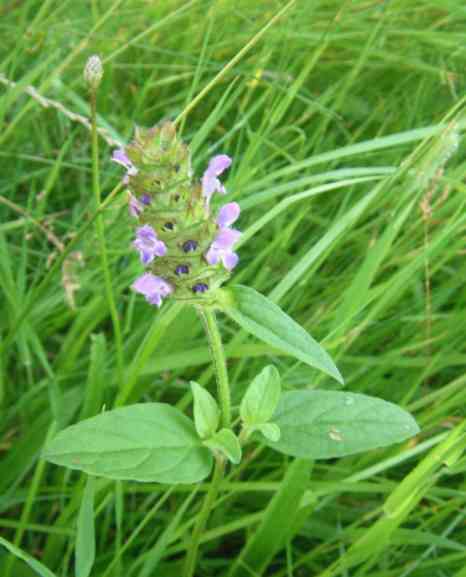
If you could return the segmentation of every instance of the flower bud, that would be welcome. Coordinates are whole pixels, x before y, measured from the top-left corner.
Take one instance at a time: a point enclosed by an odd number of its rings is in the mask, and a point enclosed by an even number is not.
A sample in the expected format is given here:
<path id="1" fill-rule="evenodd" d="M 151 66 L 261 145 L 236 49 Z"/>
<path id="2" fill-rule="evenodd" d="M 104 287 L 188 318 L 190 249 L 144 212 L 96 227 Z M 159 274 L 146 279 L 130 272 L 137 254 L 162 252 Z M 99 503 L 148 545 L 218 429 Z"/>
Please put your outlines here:
<path id="1" fill-rule="evenodd" d="M 92 55 L 88 60 L 85 66 L 84 71 L 84 78 L 86 82 L 92 90 L 96 90 L 101 82 L 103 75 L 103 68 L 101 58 L 97 55 Z"/>

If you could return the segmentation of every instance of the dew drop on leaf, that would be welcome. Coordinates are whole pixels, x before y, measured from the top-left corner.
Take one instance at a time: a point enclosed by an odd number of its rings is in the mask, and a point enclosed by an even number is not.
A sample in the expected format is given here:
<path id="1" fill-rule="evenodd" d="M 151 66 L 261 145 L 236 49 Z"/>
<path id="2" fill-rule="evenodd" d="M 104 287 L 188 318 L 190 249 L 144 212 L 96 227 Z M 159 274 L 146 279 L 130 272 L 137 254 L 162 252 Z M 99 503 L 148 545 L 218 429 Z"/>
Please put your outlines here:
<path id="1" fill-rule="evenodd" d="M 349 406 L 353 404 L 354 404 L 354 399 L 351 397 L 346 397 L 344 401 L 345 405 Z"/>
<path id="2" fill-rule="evenodd" d="M 328 434 L 329 434 L 330 439 L 340 442 L 343 441 L 343 437 L 341 435 L 340 431 L 332 427 L 329 432 Z"/>

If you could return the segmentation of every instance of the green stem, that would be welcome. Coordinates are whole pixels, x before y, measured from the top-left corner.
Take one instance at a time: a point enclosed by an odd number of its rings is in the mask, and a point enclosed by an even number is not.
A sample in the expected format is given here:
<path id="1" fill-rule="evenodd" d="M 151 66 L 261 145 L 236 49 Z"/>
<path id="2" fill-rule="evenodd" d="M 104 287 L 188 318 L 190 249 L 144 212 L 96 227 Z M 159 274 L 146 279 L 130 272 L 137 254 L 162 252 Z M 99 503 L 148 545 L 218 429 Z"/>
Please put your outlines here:
<path id="1" fill-rule="evenodd" d="M 227 428 L 231 428 L 231 408 L 229 382 L 223 346 L 214 311 L 208 308 L 198 307 L 198 311 L 205 326 L 217 380 L 218 398 L 220 404 L 222 425 Z M 201 537 L 204 531 L 210 514 L 214 506 L 225 469 L 225 462 L 223 457 L 217 457 L 213 476 L 192 534 L 191 544 L 188 548 L 183 577 L 193 577 L 195 571 Z"/>
<path id="2" fill-rule="evenodd" d="M 183 576 L 186 577 L 193 577 L 195 571 L 200 541 L 210 514 L 213 508 L 218 492 L 220 484 L 223 478 L 225 466 L 225 462 L 222 457 L 217 458 L 214 473 L 210 485 L 204 499 L 203 505 L 192 534 L 191 546 L 188 549 Z"/>
<path id="3" fill-rule="evenodd" d="M 214 364 L 217 382 L 218 400 L 220 405 L 222 421 L 222 426 L 226 428 L 231 428 L 231 409 L 230 392 L 228 376 L 223 345 L 214 312 L 210 309 L 199 306 L 200 315 L 204 323 Z"/>
<path id="4" fill-rule="evenodd" d="M 103 218 L 102 214 L 98 214 L 96 221 L 96 230 L 98 238 L 106 296 L 114 329 L 118 372 L 120 387 L 123 382 L 124 361 L 121 329 L 120 322 L 112 288 L 112 280 L 108 262 L 108 258 L 105 240 L 105 236 Z M 101 195 L 99 175 L 99 162 L 98 157 L 99 151 L 98 144 L 97 121 L 97 96 L 96 89 L 91 89 L 91 124 L 92 128 L 91 132 L 92 154 L 92 182 L 95 201 L 95 207 L 97 212 L 101 204 Z"/>

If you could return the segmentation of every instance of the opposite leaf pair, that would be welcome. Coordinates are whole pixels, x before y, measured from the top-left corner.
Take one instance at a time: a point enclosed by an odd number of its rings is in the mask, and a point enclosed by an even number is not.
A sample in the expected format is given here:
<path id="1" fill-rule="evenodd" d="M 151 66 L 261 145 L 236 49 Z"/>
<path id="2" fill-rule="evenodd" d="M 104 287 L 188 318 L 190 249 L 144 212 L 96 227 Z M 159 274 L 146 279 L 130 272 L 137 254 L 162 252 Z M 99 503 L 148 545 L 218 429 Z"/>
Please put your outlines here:
<path id="1" fill-rule="evenodd" d="M 203 440 L 203 444 L 211 450 L 215 454 L 219 454 L 225 457 L 234 464 L 238 464 L 241 460 L 242 453 L 240 443 L 237 437 L 231 429 L 225 428 L 217 430 L 220 422 L 220 410 L 216 401 L 208 391 L 195 382 L 191 382 L 194 404 L 193 410 L 195 427 L 199 437 Z"/>
<path id="2" fill-rule="evenodd" d="M 191 382 L 194 404 L 193 413 L 196 430 L 204 445 L 211 449 L 214 454 L 219 454 L 225 457 L 234 464 L 239 464 L 242 454 L 241 445 L 246 443 L 253 432 L 258 432 L 271 441 L 278 441 L 280 437 L 280 431 L 277 425 L 269 422 L 272 417 L 280 398 L 281 389 L 279 373 L 275 367 L 271 365 L 264 368 L 250 385 L 240 405 L 240 415 L 242 423 L 242 430 L 238 439 L 233 430 L 226 428 L 218 429 L 220 421 L 220 409 L 214 397 L 204 388 L 195 382 Z"/>
<path id="3" fill-rule="evenodd" d="M 220 453 L 236 464 L 241 460 L 240 442 L 232 430 L 224 428 L 217 431 L 219 421 L 217 404 L 206 390 L 193 382 L 195 424 L 175 407 L 160 403 L 138 404 L 113 410 L 83 421 L 60 432 L 48 445 L 43 456 L 49 461 L 94 475 L 116 479 L 168 483 L 195 483 L 208 476 L 212 468 L 214 454 Z M 243 423 L 244 441 L 254 432 L 259 431 L 272 449 L 291 456 L 313 459 L 325 459 L 344 456 L 402 441 L 416 434 L 419 430 L 411 415 L 394 404 L 365 395 L 330 391 L 294 391 L 281 394 L 278 373 L 274 367 L 266 367 L 251 384 L 240 406 L 240 415 Z"/>

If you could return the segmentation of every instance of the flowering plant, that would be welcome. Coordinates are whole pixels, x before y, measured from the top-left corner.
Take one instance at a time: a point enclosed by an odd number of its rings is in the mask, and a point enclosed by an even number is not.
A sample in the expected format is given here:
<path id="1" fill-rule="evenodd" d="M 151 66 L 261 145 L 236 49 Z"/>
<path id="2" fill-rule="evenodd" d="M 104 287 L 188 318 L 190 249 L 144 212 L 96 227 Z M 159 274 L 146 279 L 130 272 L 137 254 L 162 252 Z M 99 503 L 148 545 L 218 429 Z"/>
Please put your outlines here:
<path id="1" fill-rule="evenodd" d="M 343 385 L 343 378 L 329 355 L 309 334 L 274 303 L 250 287 L 225 284 L 240 261 L 234 249 L 242 233 L 232 227 L 240 216 L 240 205 L 235 202 L 227 202 L 215 213 L 211 206 L 212 195 L 227 193 L 221 181 L 233 161 L 225 154 L 213 156 L 200 180 L 193 175 L 189 148 L 177 137 L 175 124 L 166 120 L 151 129 L 137 128 L 132 143 L 113 152 L 112 160 L 125 168 L 123 183 L 127 190 L 129 212 L 135 225 L 132 247 L 138 254 L 143 271 L 133 282 L 132 289 L 145 298 L 149 306 L 161 307 L 166 301 L 174 300 L 196 308 L 204 324 L 209 342 L 217 381 L 217 395 L 193 381 L 191 385 L 193 401 L 192 418 L 167 403 L 146 402 L 106 411 L 62 430 L 47 445 L 43 457 L 54 463 L 111 479 L 177 484 L 199 482 L 208 476 L 216 465 L 188 551 L 184 575 L 190 577 L 194 574 L 201 536 L 228 463 L 235 465 L 241 463 L 244 447 L 250 444 L 261 444 L 286 455 L 306 460 L 334 458 L 403 441 L 416 434 L 419 430 L 412 416 L 395 405 L 366 395 L 322 390 L 282 391 L 280 376 L 274 365 L 267 365 L 250 383 L 238 407 L 231 407 L 229 380 L 217 315 L 226 314 L 243 329 L 276 349 L 326 373 Z"/>

